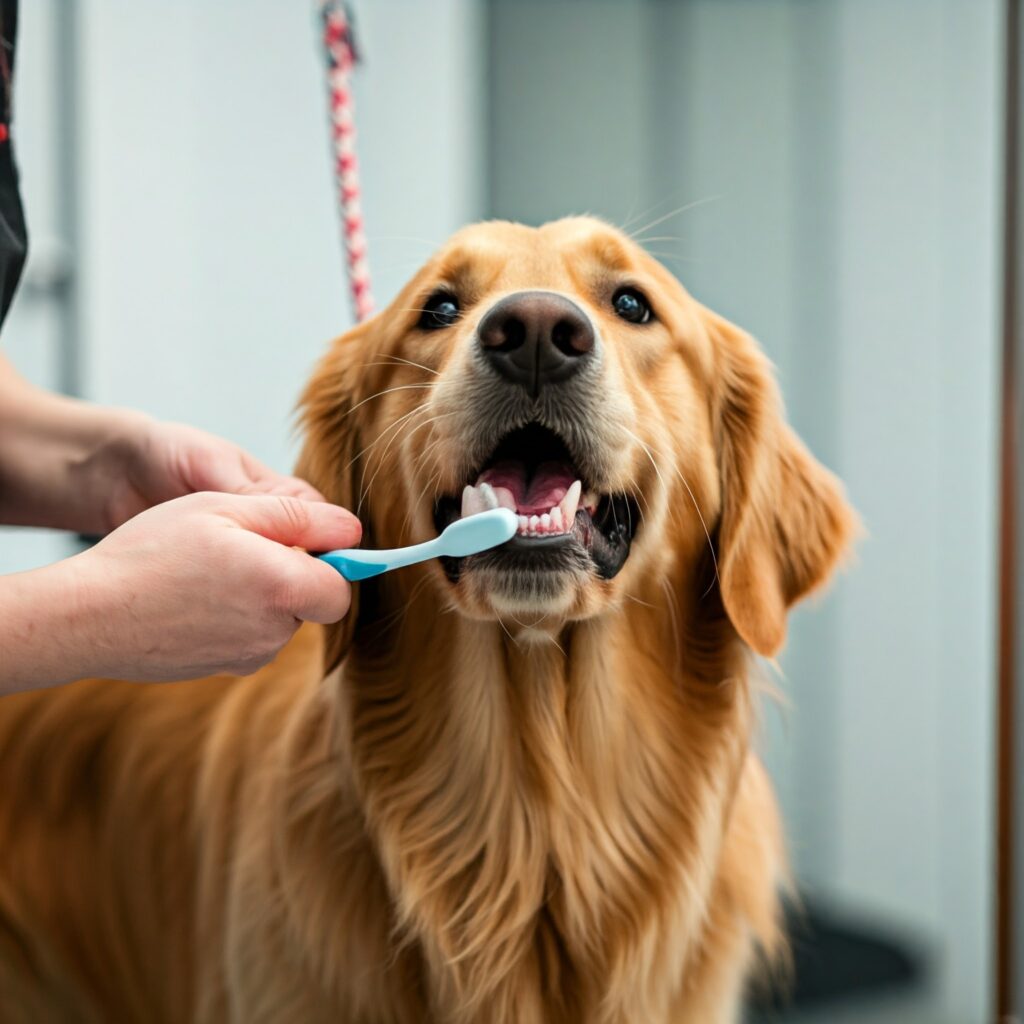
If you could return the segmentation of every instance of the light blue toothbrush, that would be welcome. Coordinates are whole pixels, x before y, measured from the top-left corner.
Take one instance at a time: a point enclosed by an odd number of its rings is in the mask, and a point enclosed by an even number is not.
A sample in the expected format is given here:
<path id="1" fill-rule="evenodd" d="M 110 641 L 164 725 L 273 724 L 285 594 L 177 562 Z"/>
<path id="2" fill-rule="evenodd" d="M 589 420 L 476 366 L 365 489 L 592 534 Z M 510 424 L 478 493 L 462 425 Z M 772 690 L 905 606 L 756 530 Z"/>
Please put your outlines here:
<path id="1" fill-rule="evenodd" d="M 518 519 L 514 512 L 506 508 L 497 508 L 484 511 L 453 522 L 438 537 L 426 542 L 402 548 L 386 550 L 340 549 L 318 555 L 349 581 L 363 580 L 389 571 L 440 556 L 464 557 L 495 547 L 511 539 L 517 531 Z"/>

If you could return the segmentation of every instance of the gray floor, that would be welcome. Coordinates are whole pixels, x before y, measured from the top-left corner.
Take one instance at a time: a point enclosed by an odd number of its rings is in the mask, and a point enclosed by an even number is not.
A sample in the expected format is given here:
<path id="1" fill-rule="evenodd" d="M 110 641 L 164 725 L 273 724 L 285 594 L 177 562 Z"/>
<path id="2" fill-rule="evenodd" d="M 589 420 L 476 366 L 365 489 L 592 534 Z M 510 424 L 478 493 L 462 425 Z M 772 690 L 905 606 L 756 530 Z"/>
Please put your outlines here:
<path id="1" fill-rule="evenodd" d="M 832 1006 L 800 1013 L 786 1013 L 770 1018 L 771 1024 L 972 1024 L 961 1020 L 954 1020 L 941 1014 L 928 996 L 918 993 L 909 995 L 860 998 L 841 1006 Z"/>

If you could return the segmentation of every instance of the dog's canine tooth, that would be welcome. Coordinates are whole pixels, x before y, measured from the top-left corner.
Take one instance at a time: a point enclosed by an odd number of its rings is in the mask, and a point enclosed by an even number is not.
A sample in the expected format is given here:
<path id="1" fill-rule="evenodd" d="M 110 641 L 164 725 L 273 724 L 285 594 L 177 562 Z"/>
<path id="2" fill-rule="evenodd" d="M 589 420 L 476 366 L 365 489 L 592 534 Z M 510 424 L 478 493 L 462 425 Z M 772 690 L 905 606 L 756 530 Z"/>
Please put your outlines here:
<path id="1" fill-rule="evenodd" d="M 571 529 L 575 519 L 576 512 L 578 508 L 582 489 L 581 481 L 575 480 L 559 504 L 564 522 L 564 527 L 566 530 Z"/>
<path id="2" fill-rule="evenodd" d="M 462 495 L 461 515 L 464 517 L 484 511 L 488 507 L 484 502 L 479 490 L 471 485 L 467 485 L 464 489 Z"/>
<path id="3" fill-rule="evenodd" d="M 478 485 L 477 489 L 479 493 L 485 509 L 494 509 L 499 507 L 499 501 L 492 486 L 488 482 L 483 482 Z"/>

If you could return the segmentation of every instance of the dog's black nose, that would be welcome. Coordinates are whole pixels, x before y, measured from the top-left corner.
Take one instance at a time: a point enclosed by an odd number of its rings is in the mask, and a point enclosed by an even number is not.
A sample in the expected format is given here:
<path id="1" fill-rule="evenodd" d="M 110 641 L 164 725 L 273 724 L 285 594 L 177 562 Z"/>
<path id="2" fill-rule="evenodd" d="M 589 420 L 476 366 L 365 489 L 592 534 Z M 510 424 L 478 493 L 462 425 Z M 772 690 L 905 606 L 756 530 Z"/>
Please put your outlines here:
<path id="1" fill-rule="evenodd" d="M 566 297 L 546 291 L 529 291 L 508 295 L 495 304 L 484 317 L 478 328 L 478 339 L 481 350 L 492 366 L 508 379 L 522 385 L 534 398 L 544 385 L 565 380 L 581 369 L 592 355 L 595 347 L 595 334 L 590 320 L 578 306 Z"/>

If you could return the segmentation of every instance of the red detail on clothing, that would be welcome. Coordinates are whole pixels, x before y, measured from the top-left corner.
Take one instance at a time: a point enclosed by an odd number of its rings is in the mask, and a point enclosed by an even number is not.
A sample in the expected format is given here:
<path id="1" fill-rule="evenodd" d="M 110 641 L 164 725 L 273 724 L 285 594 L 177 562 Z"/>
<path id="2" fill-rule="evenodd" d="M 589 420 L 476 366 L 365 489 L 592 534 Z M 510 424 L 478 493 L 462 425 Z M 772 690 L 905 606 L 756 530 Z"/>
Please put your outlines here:
<path id="1" fill-rule="evenodd" d="M 9 128 L 7 124 L 0 123 L 0 143 L 8 142 L 9 137 Z"/>

